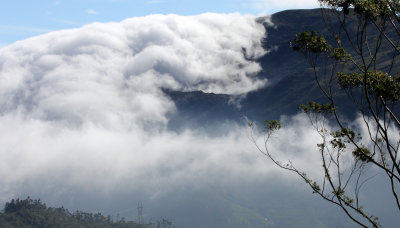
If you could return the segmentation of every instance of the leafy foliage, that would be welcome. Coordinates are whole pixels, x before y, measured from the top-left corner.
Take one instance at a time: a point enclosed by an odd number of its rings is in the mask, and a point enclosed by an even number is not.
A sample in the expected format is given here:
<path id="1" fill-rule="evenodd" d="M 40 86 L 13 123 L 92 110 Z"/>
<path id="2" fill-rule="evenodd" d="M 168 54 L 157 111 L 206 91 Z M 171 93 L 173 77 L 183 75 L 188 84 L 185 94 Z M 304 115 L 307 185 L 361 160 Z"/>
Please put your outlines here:
<path id="1" fill-rule="evenodd" d="M 302 33 L 297 33 L 294 40 L 293 40 L 291 44 L 292 48 L 296 51 L 310 51 L 316 53 L 325 52 L 330 51 L 331 47 L 324 37 L 325 36 L 317 35 L 319 34 L 315 31 L 311 31 L 311 34 L 307 31 L 306 31 Z"/>
<path id="2" fill-rule="evenodd" d="M 331 104 L 321 104 L 314 101 L 310 101 L 308 105 L 304 105 L 304 104 L 299 106 L 299 109 L 306 113 L 314 112 L 315 113 L 332 113 L 335 109 L 333 105 Z"/>
<path id="3" fill-rule="evenodd" d="M 363 74 L 362 73 L 352 72 L 350 74 L 346 74 L 339 72 L 337 74 L 338 82 L 341 87 L 348 90 L 356 88 L 365 87 L 369 94 L 380 97 L 386 101 L 399 101 L 400 97 L 400 76 L 396 75 L 392 76 L 385 72 L 379 71 L 381 70 L 375 71 L 369 70 Z"/>

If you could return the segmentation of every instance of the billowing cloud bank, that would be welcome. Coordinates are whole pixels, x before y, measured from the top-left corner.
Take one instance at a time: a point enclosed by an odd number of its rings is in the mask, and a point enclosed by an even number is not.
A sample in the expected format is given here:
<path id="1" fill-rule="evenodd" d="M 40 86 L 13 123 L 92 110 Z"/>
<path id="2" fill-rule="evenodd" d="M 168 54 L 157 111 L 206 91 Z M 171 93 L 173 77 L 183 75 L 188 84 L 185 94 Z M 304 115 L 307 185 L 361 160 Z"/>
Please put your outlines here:
<path id="1" fill-rule="evenodd" d="M 74 30 L 58 31 L 19 42 L 0 50 L 0 170 L 0 201 L 21 193 L 60 194 L 71 189 L 109 193 L 123 189 L 142 189 L 154 196 L 180 185 L 200 185 L 204 183 L 238 182 L 255 178 L 265 179 L 265 175 L 278 171 L 258 155 L 255 146 L 248 137 L 248 128 L 239 124 L 220 125 L 226 134 L 219 136 L 212 136 L 189 128 L 178 133 L 167 130 L 168 114 L 177 112 L 174 102 L 164 93 L 163 89 L 186 91 L 201 90 L 207 92 L 240 95 L 264 86 L 266 81 L 255 77 L 261 66 L 252 60 L 266 53 L 261 44 L 266 32 L 263 26 L 255 21 L 255 17 L 236 14 L 205 14 L 196 16 L 158 15 L 129 19 L 119 23 L 93 24 Z M 320 164 L 316 146 L 320 139 L 305 117 L 301 115 L 282 120 L 286 126 L 270 144 L 272 150 L 289 158 L 300 167 L 311 167 L 310 163 Z M 309 172 L 320 173 L 309 168 Z"/>
<path id="2" fill-rule="evenodd" d="M 178 133 L 167 130 L 168 114 L 177 112 L 174 102 L 164 93 L 163 89 L 186 91 L 196 90 L 234 95 L 241 95 L 264 86 L 266 81 L 255 77 L 261 67 L 253 59 L 265 54 L 261 43 L 266 33 L 263 26 L 255 21 L 254 17 L 237 14 L 205 14 L 191 17 L 157 15 L 129 19 L 119 23 L 93 24 L 74 30 L 58 31 L 19 42 L 0 50 L 0 169 L 0 195 L 4 201 L 17 194 L 58 195 L 70 191 L 82 191 L 109 194 L 122 190 L 144 191 L 154 197 L 185 185 L 195 186 L 209 183 L 232 184 L 246 180 L 257 179 L 265 180 L 271 173 L 280 172 L 258 154 L 255 146 L 248 137 L 249 129 L 240 124 L 229 124 L 219 126 L 226 134 L 215 136 L 189 128 Z M 282 121 L 288 127 L 280 131 L 270 145 L 274 152 L 290 159 L 301 167 L 311 167 L 310 163 L 319 164 L 316 144 L 320 139 L 318 133 L 310 126 L 306 117 L 299 115 Z M 319 170 L 308 169 L 308 171 L 319 174 Z"/>
<path id="3" fill-rule="evenodd" d="M 242 163 L 240 153 L 249 149 L 248 139 L 241 133 L 231 133 L 238 129 L 228 129 L 225 137 L 213 138 L 188 130 L 181 134 L 165 131 L 169 113 L 177 112 L 173 101 L 163 93 L 163 89 L 186 91 L 200 90 L 206 92 L 240 95 L 264 87 L 267 82 L 256 77 L 261 67 L 252 60 L 266 54 L 261 44 L 265 34 L 265 28 L 252 17 L 238 14 L 205 14 L 188 17 L 173 15 L 153 15 L 145 17 L 128 19 L 120 23 L 92 24 L 78 29 L 55 32 L 21 41 L 0 50 L 0 157 L 0 194 L 4 200 L 22 191 L 36 190 L 44 193 L 72 188 L 104 189 L 117 188 L 123 183 L 130 183 L 136 187 L 144 184 L 136 181 L 145 178 L 147 185 L 156 189 L 161 182 L 171 183 L 191 180 L 191 176 L 202 171 L 212 172 L 211 166 L 221 171 L 235 166 L 239 173 Z M 229 153 L 237 153 L 228 161 Z"/>
<path id="4" fill-rule="evenodd" d="M 121 125 L 125 126 L 133 123 L 166 121 L 165 114 L 174 111 L 174 104 L 162 93 L 161 88 L 185 91 L 199 90 L 209 92 L 237 95 L 249 92 L 264 86 L 266 82 L 255 77 L 260 68 L 258 64 L 247 59 L 259 57 L 265 53 L 261 46 L 265 31 L 262 25 L 255 22 L 254 17 L 237 14 L 224 15 L 212 14 L 204 14 L 191 17 L 155 15 L 146 17 L 129 19 L 120 23 L 92 24 L 78 29 L 55 32 L 23 41 L 3 49 L 0 56 L 0 100 L 2 113 L 18 110 L 35 118 L 45 120 L 62 120 L 72 124 L 80 124 L 89 121 L 112 126 Z"/>

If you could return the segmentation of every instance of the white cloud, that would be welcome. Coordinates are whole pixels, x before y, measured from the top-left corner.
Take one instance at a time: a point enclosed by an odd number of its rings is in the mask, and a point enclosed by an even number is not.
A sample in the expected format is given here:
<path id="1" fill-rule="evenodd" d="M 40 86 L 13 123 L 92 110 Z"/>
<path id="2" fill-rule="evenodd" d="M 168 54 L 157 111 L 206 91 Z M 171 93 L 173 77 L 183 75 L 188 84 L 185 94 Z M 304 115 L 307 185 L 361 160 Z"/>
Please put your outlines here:
<path id="1" fill-rule="evenodd" d="M 92 9 L 87 9 L 86 12 L 87 14 L 92 15 L 98 15 L 101 13 L 99 11 Z"/>
<path id="2" fill-rule="evenodd" d="M 193 17 L 155 15 L 146 17 L 129 19 L 120 23 L 92 24 L 79 29 L 59 31 L 23 41 L 4 49 L 0 56 L 2 66 L 0 80 L 4 82 L 0 87 L 3 96 L 0 100 L 5 109 L 22 110 L 35 118 L 65 120 L 70 123 L 77 123 L 91 121 L 102 123 L 106 120 L 123 117 L 123 126 L 127 121 L 132 123 L 165 121 L 165 114 L 174 111 L 174 105 L 163 93 L 161 88 L 185 91 L 201 90 L 207 92 L 240 95 L 265 86 L 265 81 L 254 76 L 261 69 L 258 63 L 246 59 L 246 57 L 258 57 L 265 53 L 260 44 L 265 32 L 263 26 L 255 22 L 253 17 L 245 17 L 238 14 L 226 15 L 206 14 Z M 246 54 L 241 53 L 246 49 Z"/>
<path id="3" fill-rule="evenodd" d="M 317 144 L 322 142 L 322 138 L 310 121 L 306 114 L 298 114 L 293 116 L 281 116 L 280 123 L 281 121 L 282 128 L 274 133 L 267 143 L 268 150 L 273 157 L 282 164 L 288 164 L 291 162 L 299 171 L 307 173 L 308 176 L 315 180 L 323 179 L 324 175 L 321 165 L 321 159 Z M 264 135 L 257 131 L 253 139 L 257 139 L 257 144 L 260 149 L 265 152 Z M 296 174 L 287 171 L 281 170 L 280 176 L 286 175 L 289 176 L 296 176 Z M 329 131 L 334 128 L 327 123 L 324 127 Z M 351 158 L 345 157 L 349 161 L 353 160 Z M 273 166 L 277 169 L 280 169 L 276 166 Z"/>
<path id="4" fill-rule="evenodd" d="M 264 27 L 256 22 L 254 17 L 237 14 L 205 14 L 191 17 L 155 15 L 129 19 L 120 23 L 92 24 L 78 29 L 58 31 L 25 40 L 3 48 L 0 54 L 0 123 L 4 123 L 0 131 L 1 158 L 0 171 L 0 186 L 6 186 L 0 190 L 4 200 L 21 191 L 39 191 L 46 195 L 72 188 L 94 189 L 135 188 L 127 183 L 135 183 L 144 178 L 148 181 L 142 185 L 159 192 L 159 183 L 182 182 L 189 181 L 199 173 L 197 180 L 207 178 L 209 172 L 236 173 L 246 169 L 255 169 L 240 161 L 245 156 L 250 163 L 260 163 L 249 156 L 252 146 L 239 130 L 228 131 L 227 135 L 215 138 L 189 130 L 179 134 L 167 131 L 168 114 L 176 112 L 175 103 L 163 93 L 163 89 L 186 91 L 201 90 L 207 92 L 240 95 L 263 87 L 267 81 L 256 78 L 256 74 L 261 68 L 257 63 L 248 59 L 259 57 L 265 53 L 261 45 L 265 32 Z"/>
<path id="5" fill-rule="evenodd" d="M 272 165 L 270 161 L 257 152 L 247 136 L 248 128 L 234 124 L 220 127 L 226 131 L 226 135 L 212 136 L 191 130 L 179 133 L 141 128 L 123 130 L 91 124 L 78 128 L 71 128 L 49 121 L 44 121 L 14 113 L 5 115 L 0 118 L 0 145 L 2 145 L 0 167 L 0 184 L 7 187 L 0 189 L 1 196 L 0 200 L 7 200 L 17 194 L 36 194 L 50 197 L 70 191 L 96 191 L 96 194 L 109 194 L 120 191 L 136 191 L 143 190 L 153 198 L 186 186 L 194 187 L 211 184 L 225 185 L 238 184 L 244 181 L 251 182 L 264 181 L 269 178 L 277 179 L 298 178 L 292 174 L 285 172 Z M 297 116 L 285 122 L 290 124 L 270 145 L 274 153 L 290 158 L 298 167 L 314 174 L 319 174 L 320 163 L 316 145 L 319 140 L 318 133 L 309 124 L 305 116 Z M 302 138 L 298 138 L 300 130 Z"/>

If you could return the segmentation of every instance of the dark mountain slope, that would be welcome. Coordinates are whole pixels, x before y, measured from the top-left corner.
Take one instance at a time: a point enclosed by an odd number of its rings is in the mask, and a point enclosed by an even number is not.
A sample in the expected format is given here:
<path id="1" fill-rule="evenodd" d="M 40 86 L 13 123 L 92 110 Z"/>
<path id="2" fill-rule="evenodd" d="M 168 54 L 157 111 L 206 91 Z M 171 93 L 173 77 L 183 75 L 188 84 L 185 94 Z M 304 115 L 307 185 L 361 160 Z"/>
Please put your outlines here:
<path id="1" fill-rule="evenodd" d="M 252 120 L 261 121 L 265 119 L 278 118 L 283 114 L 293 114 L 297 112 L 297 107 L 301 104 L 306 103 L 311 100 L 319 100 L 321 96 L 320 92 L 315 85 L 314 76 L 307 63 L 301 53 L 294 52 L 290 46 L 290 42 L 294 37 L 297 32 L 308 30 L 318 30 L 327 32 L 324 25 L 324 21 L 320 9 L 312 10 L 290 10 L 277 13 L 271 16 L 272 26 L 269 22 L 264 22 L 267 32 L 267 36 L 264 42 L 264 48 L 270 52 L 266 55 L 258 60 L 263 69 L 258 76 L 269 80 L 269 85 L 258 91 L 250 93 L 240 102 L 241 109 L 231 102 L 231 97 L 226 95 L 211 94 L 207 94 L 200 92 L 175 92 L 171 91 L 167 92 L 176 103 L 179 113 L 172 118 L 171 126 L 176 127 L 185 120 L 191 124 L 200 124 L 204 126 L 214 126 L 215 122 L 222 122 L 231 120 L 236 121 L 243 121 L 243 117 L 245 116 Z M 260 23 L 267 18 L 259 18 Z"/>
<path id="2" fill-rule="evenodd" d="M 267 35 L 265 43 L 265 48 L 272 51 L 259 60 L 263 70 L 258 76 L 268 78 L 272 84 L 263 89 L 249 94 L 243 106 L 246 114 L 251 118 L 257 120 L 268 118 L 278 118 L 283 114 L 293 114 L 297 112 L 297 107 L 301 104 L 306 103 L 311 100 L 320 100 L 317 98 L 322 98 L 320 93 L 315 84 L 313 72 L 308 68 L 310 67 L 301 53 L 294 52 L 290 46 L 290 43 L 298 32 L 315 30 L 323 33 L 327 33 L 322 15 L 321 9 L 316 9 L 312 10 L 288 10 L 277 13 L 271 16 L 272 26 L 266 23 Z"/>
<path id="3" fill-rule="evenodd" d="M 176 102 L 179 113 L 172 118 L 171 126 L 175 127 L 179 126 L 180 120 L 185 120 L 192 124 L 200 124 L 206 128 L 214 126 L 216 122 L 237 121 L 243 121 L 244 115 L 251 120 L 259 122 L 265 119 L 278 119 L 282 115 L 291 115 L 297 113 L 299 104 L 306 104 L 310 101 L 324 102 L 324 97 L 315 82 L 315 76 L 303 55 L 292 50 L 290 43 L 298 32 L 315 30 L 327 37 L 328 41 L 334 31 L 340 27 L 336 14 L 327 9 L 315 9 L 311 10 L 288 10 L 274 14 L 269 18 L 258 18 L 259 22 L 265 24 L 267 35 L 264 41 L 264 48 L 270 52 L 258 60 L 263 69 L 257 77 L 269 79 L 269 84 L 264 88 L 248 94 L 240 103 L 240 109 L 231 101 L 231 97 L 226 95 L 210 94 L 199 92 L 169 92 L 170 97 Z M 344 92 L 339 92 L 336 96 L 336 103 L 339 107 L 339 112 L 352 119 L 357 111 Z M 380 50 L 378 68 L 385 69 L 389 66 L 393 51 L 389 44 L 384 42 Z M 357 24 L 355 17 L 348 17 L 348 29 L 351 33 L 356 34 Z M 351 47 L 350 42 L 346 42 L 346 39 L 342 39 L 344 47 L 351 52 L 357 61 L 357 55 Z M 336 69 L 345 72 L 355 71 L 351 63 L 343 68 Z M 372 27 L 370 37 L 372 42 L 378 34 Z M 393 71 L 400 72 L 396 63 Z"/>
<path id="4" fill-rule="evenodd" d="M 264 44 L 265 50 L 271 50 L 271 52 L 260 59 L 259 61 L 263 69 L 260 76 L 266 77 L 274 84 L 287 76 L 300 69 L 308 68 L 309 66 L 306 62 L 301 54 L 294 52 L 290 46 L 290 43 L 293 39 L 296 33 L 308 30 L 314 30 L 323 31 L 325 30 L 322 15 L 320 9 L 316 9 L 312 10 L 289 10 L 280 12 L 272 15 L 270 20 L 274 25 L 264 24 L 267 31 L 267 36 Z M 260 18 L 259 20 L 261 21 L 266 18 Z"/>

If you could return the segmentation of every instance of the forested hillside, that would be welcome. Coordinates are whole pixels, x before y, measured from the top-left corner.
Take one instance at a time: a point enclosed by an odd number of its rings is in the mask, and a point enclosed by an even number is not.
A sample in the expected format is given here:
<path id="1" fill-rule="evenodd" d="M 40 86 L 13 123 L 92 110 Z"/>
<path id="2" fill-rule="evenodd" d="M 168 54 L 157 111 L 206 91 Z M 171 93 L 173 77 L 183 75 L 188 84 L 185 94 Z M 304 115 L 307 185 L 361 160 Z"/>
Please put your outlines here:
<path id="1" fill-rule="evenodd" d="M 23 200 L 19 199 L 13 199 L 5 205 L 3 212 L 0 213 L 0 227 L 3 228 L 53 228 L 58 227 L 91 228 L 161 228 L 171 228 L 175 227 L 172 223 L 165 219 L 162 219 L 154 224 L 141 224 L 131 221 L 127 221 L 122 217 L 115 220 L 110 216 L 105 216 L 100 213 L 90 213 L 79 211 L 71 212 L 63 207 L 56 208 L 48 207 L 40 200 L 33 199 L 29 198 Z"/>

